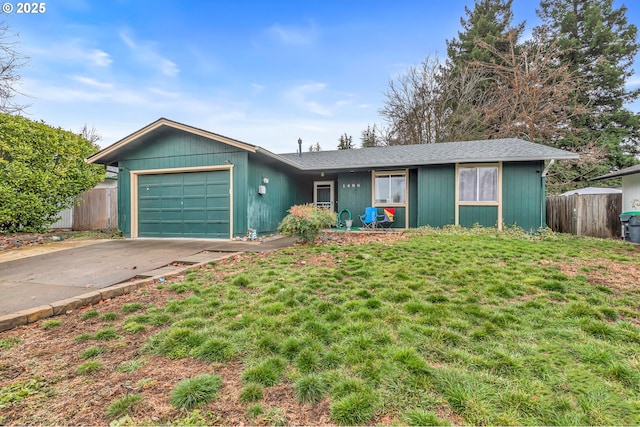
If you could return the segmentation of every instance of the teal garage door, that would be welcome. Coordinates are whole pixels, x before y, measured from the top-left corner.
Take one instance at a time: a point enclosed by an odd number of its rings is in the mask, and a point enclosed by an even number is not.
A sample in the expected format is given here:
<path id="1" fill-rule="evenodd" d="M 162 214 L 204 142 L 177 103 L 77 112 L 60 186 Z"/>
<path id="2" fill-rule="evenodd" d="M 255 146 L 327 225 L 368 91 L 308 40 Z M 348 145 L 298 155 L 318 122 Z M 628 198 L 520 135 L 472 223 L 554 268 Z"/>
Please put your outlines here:
<path id="1" fill-rule="evenodd" d="M 230 238 L 230 171 L 222 171 L 209 171 L 145 175 L 138 175 L 138 237 Z"/>

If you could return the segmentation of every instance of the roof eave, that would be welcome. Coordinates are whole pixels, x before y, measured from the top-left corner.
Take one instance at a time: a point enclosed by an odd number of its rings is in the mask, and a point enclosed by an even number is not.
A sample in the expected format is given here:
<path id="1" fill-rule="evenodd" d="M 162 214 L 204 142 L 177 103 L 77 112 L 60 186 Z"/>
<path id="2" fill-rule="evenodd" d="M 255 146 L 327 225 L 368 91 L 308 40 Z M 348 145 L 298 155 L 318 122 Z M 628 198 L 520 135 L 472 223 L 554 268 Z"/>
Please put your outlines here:
<path id="1" fill-rule="evenodd" d="M 272 159 L 280 162 L 299 170 L 304 170 L 302 166 L 283 157 L 261 147 L 256 146 L 255 153 L 263 155 Z"/>
<path id="2" fill-rule="evenodd" d="M 456 159 L 448 159 L 444 161 L 408 162 L 382 163 L 355 164 L 337 167 L 332 165 L 322 166 L 308 166 L 292 164 L 297 168 L 304 171 L 324 171 L 329 170 L 336 171 L 360 169 L 364 169 L 410 167 L 417 167 L 423 165 L 461 164 L 468 163 L 484 163 L 507 162 L 542 161 L 553 160 L 575 160 L 579 159 L 579 155 L 565 155 L 561 156 L 538 156 L 534 158 L 530 157 L 500 158 L 489 158 L 467 159 L 460 158 Z"/>
<path id="3" fill-rule="evenodd" d="M 180 130 L 214 140 L 251 152 L 255 153 L 257 148 L 256 146 L 236 140 L 227 137 L 190 126 L 164 118 L 161 118 L 120 140 L 85 159 L 86 163 L 112 164 L 114 160 L 99 162 L 106 157 L 115 153 L 137 139 L 158 129 L 165 126 Z"/>
<path id="4" fill-rule="evenodd" d="M 588 181 L 598 181 L 616 178 L 627 176 L 629 175 L 640 174 L 640 170 L 636 171 L 626 172 L 617 172 L 611 173 L 594 178 L 593 178 Z"/>

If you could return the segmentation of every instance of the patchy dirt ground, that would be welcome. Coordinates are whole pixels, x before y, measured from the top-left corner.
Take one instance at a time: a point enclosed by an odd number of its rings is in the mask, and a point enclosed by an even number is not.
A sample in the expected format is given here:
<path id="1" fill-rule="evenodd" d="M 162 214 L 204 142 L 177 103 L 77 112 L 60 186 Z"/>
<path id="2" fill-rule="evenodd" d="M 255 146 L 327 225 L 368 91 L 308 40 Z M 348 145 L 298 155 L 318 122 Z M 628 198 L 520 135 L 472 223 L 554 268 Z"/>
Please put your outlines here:
<path id="1" fill-rule="evenodd" d="M 82 351 L 97 344 L 94 340 L 79 342 L 75 339 L 83 333 L 93 334 L 106 326 L 100 317 L 106 313 L 120 313 L 120 318 L 113 321 L 113 327 L 120 330 L 124 316 L 121 309 L 124 304 L 138 302 L 145 306 L 152 305 L 159 306 L 176 297 L 174 292 L 149 285 L 133 293 L 89 307 L 98 311 L 100 318 L 81 320 L 89 308 L 73 311 L 52 320 L 61 320 L 61 326 L 45 329 L 42 321 L 0 334 L 0 343 L 19 342 L 13 345 L 0 346 L 0 387 L 39 377 L 39 393 L 2 410 L 4 397 L 0 396 L 0 425 L 108 425 L 111 420 L 105 416 L 105 407 L 117 398 L 130 394 L 141 394 L 145 398 L 136 409 L 135 419 L 160 424 L 187 416 L 186 412 L 177 410 L 169 404 L 168 397 L 175 384 L 184 378 L 214 372 L 223 378 L 223 386 L 215 402 L 202 408 L 201 413 L 207 424 L 226 425 L 274 425 L 279 421 L 265 417 L 252 419 L 247 417 L 245 404 L 240 403 L 239 394 L 242 387 L 240 376 L 242 368 L 239 363 L 209 364 L 189 358 L 177 360 L 152 356 L 141 351 L 141 347 L 149 338 L 164 327 L 149 326 L 144 333 L 125 335 L 123 340 L 98 342 L 106 350 L 99 359 L 103 364 L 98 371 L 89 375 L 78 374 L 77 367 L 85 361 L 81 356 Z M 315 405 L 301 405 L 296 402 L 292 384 L 286 382 L 277 386 L 266 389 L 262 404 L 265 415 L 271 407 L 280 409 L 286 425 L 333 425 L 329 415 L 330 400 L 326 400 Z M 587 276 L 589 281 L 621 291 L 640 282 L 640 266 L 597 259 L 595 264 L 559 264 L 563 272 L 570 275 L 581 274 Z M 408 238 L 406 234 L 396 233 L 367 234 L 353 233 L 328 233 L 315 243 L 364 244 L 375 242 L 390 243 Z M 117 367 L 125 361 L 145 360 L 140 368 L 132 372 L 118 372 Z M 314 257 L 306 257 L 305 262 L 326 266 L 327 258 L 321 253 Z M 234 257 L 221 261 L 221 264 L 232 264 L 239 261 Z M 373 423 L 388 423 L 391 419 L 380 419 Z M 167 281 L 179 281 L 184 277 L 178 276 Z M 42 390 L 54 398 L 43 398 Z"/>
<path id="2" fill-rule="evenodd" d="M 105 416 L 105 409 L 109 403 L 126 394 L 142 394 L 144 399 L 135 412 L 136 420 L 160 423 L 186 416 L 186 412 L 177 410 L 169 404 L 168 397 L 175 384 L 185 378 L 214 372 L 223 378 L 223 386 L 214 406 L 201 408 L 206 420 L 217 425 L 271 425 L 279 423 L 265 416 L 253 420 L 246 417 L 246 405 L 240 403 L 239 394 L 242 387 L 240 376 L 242 369 L 239 363 L 209 364 L 189 358 L 177 360 L 154 356 L 141 352 L 141 345 L 165 326 L 157 327 L 148 326 L 146 332 L 128 335 L 117 342 L 75 341 L 83 333 L 94 334 L 105 327 L 105 321 L 100 318 L 106 313 L 120 313 L 120 319 L 113 321 L 113 327 L 119 330 L 122 325 L 122 305 L 138 301 L 144 306 L 152 305 L 159 306 L 176 297 L 175 292 L 149 285 L 133 293 L 65 314 L 48 320 L 60 320 L 62 325 L 43 330 L 43 321 L 0 333 L 0 342 L 11 343 L 14 339 L 19 341 L 17 345 L 0 348 L 0 387 L 39 377 L 39 390 L 45 389 L 48 396 L 55 394 L 56 398 L 43 400 L 35 396 L 3 409 L 0 395 L 0 425 L 108 425 L 111 420 Z M 292 384 L 285 383 L 266 389 L 263 402 L 264 414 L 268 414 L 271 407 L 283 410 L 287 425 L 331 425 L 328 399 L 313 406 L 297 404 Z M 316 244 L 365 244 L 373 242 L 391 242 L 407 239 L 406 235 L 399 233 L 366 234 L 362 233 L 327 233 Z M 97 344 L 108 349 L 100 357 L 102 366 L 100 370 L 90 375 L 78 374 L 77 367 L 85 361 L 81 356 L 82 351 Z M 124 362 L 144 359 L 142 367 L 132 372 L 118 372 L 116 368 Z M 34 245 L 52 241 L 45 236 L 20 236 L 22 241 Z M 316 258 L 310 257 L 306 262 L 324 266 L 327 259 L 321 254 Z M 82 316 L 90 309 L 98 311 L 99 317 L 82 321 Z M 166 283 L 183 280 L 183 275 L 168 279 Z M 221 261 L 222 264 L 237 262 L 237 257 Z"/>

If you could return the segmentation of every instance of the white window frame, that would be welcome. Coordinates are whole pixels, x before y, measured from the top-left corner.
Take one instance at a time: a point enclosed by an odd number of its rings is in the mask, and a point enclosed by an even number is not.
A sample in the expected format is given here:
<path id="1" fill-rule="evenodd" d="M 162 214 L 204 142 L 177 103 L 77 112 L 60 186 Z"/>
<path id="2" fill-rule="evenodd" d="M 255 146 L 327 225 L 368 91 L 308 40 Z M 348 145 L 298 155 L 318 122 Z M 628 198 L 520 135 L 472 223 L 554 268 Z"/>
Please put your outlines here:
<path id="1" fill-rule="evenodd" d="M 497 222 L 498 228 L 500 231 L 502 228 L 503 217 L 502 212 L 502 173 L 503 165 L 501 161 L 497 163 L 482 163 L 456 164 L 455 173 L 455 225 L 459 225 L 459 210 L 460 206 L 498 206 Z M 460 173 L 461 169 L 468 169 L 471 168 L 497 168 L 498 173 L 497 182 L 497 201 L 460 201 L 459 187 L 460 183 Z"/>
<path id="2" fill-rule="evenodd" d="M 329 186 L 330 192 L 330 205 L 329 207 L 332 212 L 335 212 L 335 193 L 334 191 L 335 185 L 334 181 L 314 181 L 314 205 L 317 207 L 327 207 L 325 206 L 318 206 L 318 187 L 322 187 Z"/>
<path id="3" fill-rule="evenodd" d="M 402 207 L 406 207 L 408 204 L 408 181 L 409 177 L 408 170 L 394 171 L 373 171 L 372 176 L 372 206 L 381 207 L 391 207 L 395 206 Z M 391 177 L 393 176 L 403 176 L 405 180 L 404 195 L 404 202 L 376 202 L 376 178 L 381 177 Z M 389 180 L 389 190 L 391 183 Z"/>
<path id="4" fill-rule="evenodd" d="M 379 170 L 381 171 L 372 170 L 371 175 L 371 206 L 376 207 L 403 207 L 405 211 L 405 229 L 409 227 L 409 169 L 404 169 L 402 170 Z M 376 187 L 375 182 L 377 176 L 393 176 L 396 175 L 404 175 L 405 179 L 404 198 L 404 203 L 376 203 Z"/>

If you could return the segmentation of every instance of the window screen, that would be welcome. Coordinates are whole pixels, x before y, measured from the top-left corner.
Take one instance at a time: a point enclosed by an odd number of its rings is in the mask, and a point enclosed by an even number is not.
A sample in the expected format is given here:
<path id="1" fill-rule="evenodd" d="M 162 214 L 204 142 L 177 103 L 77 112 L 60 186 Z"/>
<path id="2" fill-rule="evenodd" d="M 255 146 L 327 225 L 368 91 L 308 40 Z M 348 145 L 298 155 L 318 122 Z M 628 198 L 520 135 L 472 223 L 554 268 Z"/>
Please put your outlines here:
<path id="1" fill-rule="evenodd" d="M 375 175 L 375 204 L 382 204 L 389 203 L 400 204 L 405 203 L 406 197 L 406 174 L 398 175 L 393 175 Z"/>
<path id="2" fill-rule="evenodd" d="M 464 202 L 497 202 L 498 198 L 498 167 L 478 167 L 476 168 L 459 168 L 459 201 Z"/>

